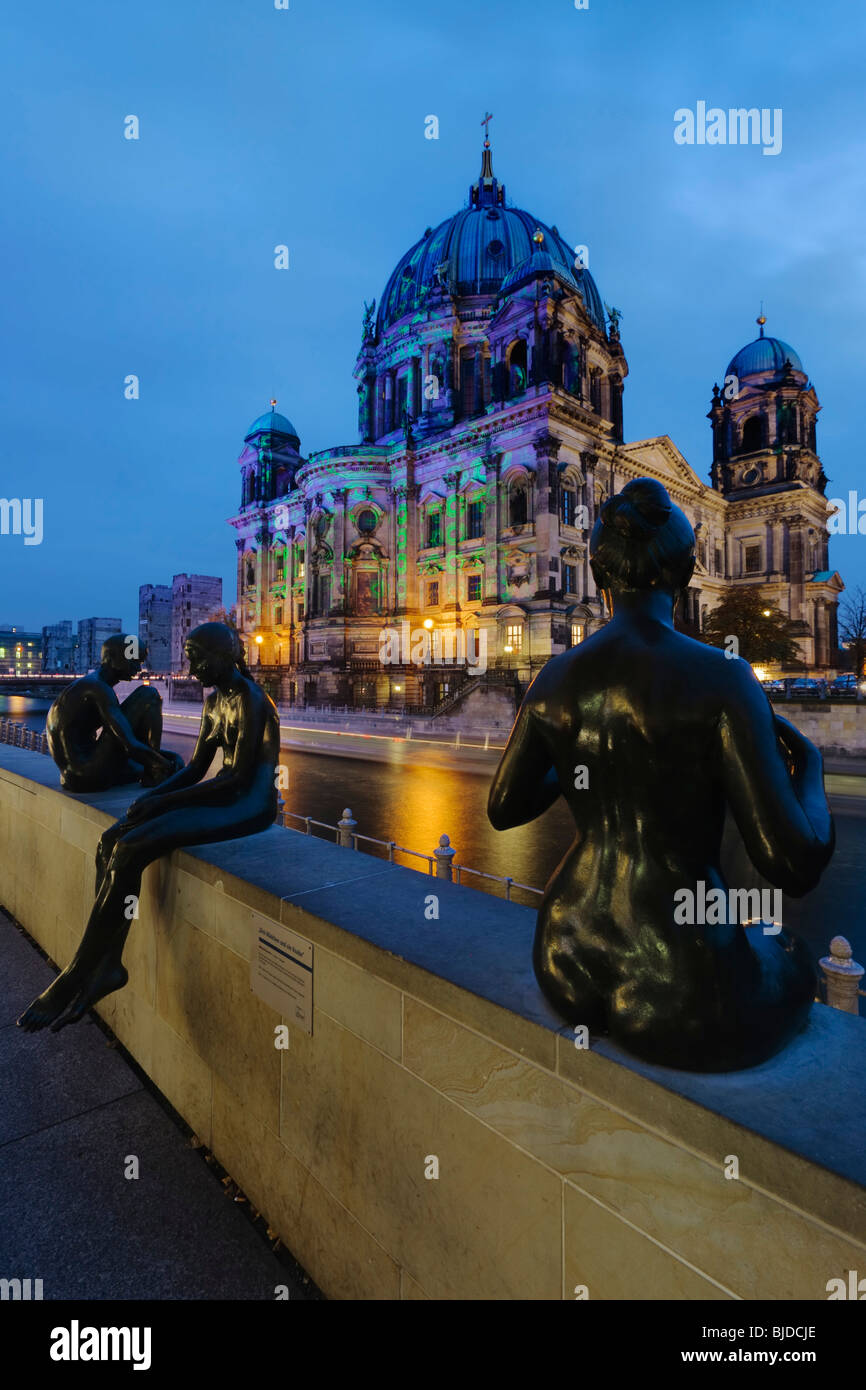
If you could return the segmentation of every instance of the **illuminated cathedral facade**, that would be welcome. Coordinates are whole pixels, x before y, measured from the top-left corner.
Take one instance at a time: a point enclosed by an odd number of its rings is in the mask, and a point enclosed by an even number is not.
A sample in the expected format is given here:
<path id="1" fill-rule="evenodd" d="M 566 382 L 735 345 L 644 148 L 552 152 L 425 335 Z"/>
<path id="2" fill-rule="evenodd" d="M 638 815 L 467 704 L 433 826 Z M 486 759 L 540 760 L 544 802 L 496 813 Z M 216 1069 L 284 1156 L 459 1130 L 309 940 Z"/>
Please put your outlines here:
<path id="1" fill-rule="evenodd" d="M 298 431 L 274 406 L 249 427 L 240 458 L 241 504 L 230 522 L 237 535 L 237 623 L 250 657 L 274 695 L 295 704 L 456 710 L 481 680 L 501 684 L 516 694 L 548 658 L 585 639 L 607 617 L 589 567 L 589 537 L 600 503 L 638 475 L 658 478 L 692 521 L 697 535 L 697 568 L 679 612 L 681 625 L 695 634 L 730 585 L 754 585 L 796 623 L 804 671 L 825 671 L 836 659 L 836 604 L 843 583 L 828 565 L 826 481 L 815 443 L 819 401 L 795 350 L 763 332 L 733 357 L 711 403 L 712 461 L 709 484 L 701 481 L 668 436 L 626 443 L 623 436 L 623 390 L 628 368 L 619 332 L 619 312 L 605 307 L 582 254 L 552 226 L 508 203 L 485 138 L 480 175 L 470 188 L 468 205 L 422 235 L 394 267 L 378 306 L 367 307 L 356 368 L 359 441 L 303 455 Z M 432 660 L 382 660 L 384 631 L 433 634 Z"/>

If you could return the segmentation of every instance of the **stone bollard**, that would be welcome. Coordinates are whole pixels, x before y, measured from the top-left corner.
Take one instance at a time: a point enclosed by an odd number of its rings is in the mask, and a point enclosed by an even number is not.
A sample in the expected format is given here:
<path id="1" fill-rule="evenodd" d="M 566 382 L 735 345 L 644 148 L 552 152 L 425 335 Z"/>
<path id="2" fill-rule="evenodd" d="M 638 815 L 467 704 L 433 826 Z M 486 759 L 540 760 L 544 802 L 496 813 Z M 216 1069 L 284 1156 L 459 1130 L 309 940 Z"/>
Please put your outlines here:
<path id="1" fill-rule="evenodd" d="M 353 832 L 357 824 L 356 820 L 352 818 L 352 814 L 351 809 L 345 808 L 342 814 L 342 818 L 338 823 L 338 839 L 337 843 L 342 847 L 353 848 Z"/>
<path id="2" fill-rule="evenodd" d="M 433 854 L 436 861 L 436 877 L 452 881 L 452 864 L 456 851 L 451 845 L 447 833 L 440 836 L 439 846 L 433 850 Z"/>
<path id="3" fill-rule="evenodd" d="M 45 755 L 50 755 L 50 749 L 47 734 L 44 730 L 41 735 L 41 743 L 40 741 L 41 752 Z"/>
<path id="4" fill-rule="evenodd" d="M 830 943 L 830 955 L 821 959 L 819 963 L 824 976 L 827 1005 L 849 1013 L 859 1014 L 858 990 L 860 982 L 866 970 L 852 958 L 852 949 L 847 939 L 842 936 L 835 936 Z"/>

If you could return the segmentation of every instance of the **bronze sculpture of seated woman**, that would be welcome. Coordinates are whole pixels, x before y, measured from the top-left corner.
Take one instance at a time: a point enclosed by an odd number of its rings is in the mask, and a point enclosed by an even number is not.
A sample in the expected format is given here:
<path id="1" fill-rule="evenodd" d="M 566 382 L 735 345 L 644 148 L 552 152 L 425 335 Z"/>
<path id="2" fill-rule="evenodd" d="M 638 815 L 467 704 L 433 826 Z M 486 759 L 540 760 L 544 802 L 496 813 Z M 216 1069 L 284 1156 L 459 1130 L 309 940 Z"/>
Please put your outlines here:
<path id="1" fill-rule="evenodd" d="M 564 795 L 576 823 L 575 841 L 546 887 L 534 941 L 534 969 L 543 993 L 568 1023 L 606 1034 L 643 1060 L 681 1068 L 718 1072 L 755 1065 L 778 1051 L 805 1024 L 816 990 L 815 972 L 806 946 L 773 923 L 747 927 L 732 918 L 684 921 L 678 907 L 688 895 L 726 889 L 719 863 L 726 806 L 730 808 L 754 867 L 770 882 L 796 898 L 814 889 L 834 850 L 834 830 L 824 790 L 821 754 L 791 724 L 776 715 L 749 665 L 674 629 L 674 609 L 694 570 L 694 532 L 660 482 L 637 478 L 604 504 L 591 536 L 591 566 L 611 619 L 586 641 L 548 662 L 527 692 L 490 791 L 489 818 L 498 830 L 528 823 Z"/>
<path id="2" fill-rule="evenodd" d="M 197 744 L 189 765 L 133 802 L 123 818 L 102 834 L 97 853 L 96 898 L 82 941 L 72 961 L 18 1019 L 19 1026 L 32 1032 L 50 1025 L 53 1032 L 81 1018 L 97 1001 L 126 984 L 128 976 L 121 957 L 130 925 L 125 909 L 130 897 L 138 898 L 144 867 L 177 848 L 234 839 L 264 831 L 274 822 L 277 806 L 275 771 L 279 754 L 279 725 L 276 707 L 250 676 L 236 632 L 222 623 L 206 623 L 192 630 L 185 644 L 192 675 L 214 691 L 205 700 Z M 214 778 L 203 781 L 218 750 L 222 750 L 224 764 Z"/>

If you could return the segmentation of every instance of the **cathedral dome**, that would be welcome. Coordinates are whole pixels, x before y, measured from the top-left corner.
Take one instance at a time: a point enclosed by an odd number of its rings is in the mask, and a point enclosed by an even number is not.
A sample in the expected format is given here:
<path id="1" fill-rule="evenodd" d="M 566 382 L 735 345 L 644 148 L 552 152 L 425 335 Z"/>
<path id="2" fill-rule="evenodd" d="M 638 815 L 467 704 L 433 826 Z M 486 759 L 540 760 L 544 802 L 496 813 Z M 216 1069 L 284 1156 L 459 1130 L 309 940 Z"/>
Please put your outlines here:
<path id="1" fill-rule="evenodd" d="M 300 442 L 298 434 L 290 419 L 272 409 L 256 419 L 249 428 L 244 437 L 246 442 L 257 435 L 267 433 L 280 434 L 293 441 L 296 447 L 299 447 Z"/>
<path id="2" fill-rule="evenodd" d="M 513 272 L 519 268 L 524 279 L 529 277 L 538 243 L 533 239 L 538 231 L 543 235 L 543 253 L 548 259 L 548 269 L 580 288 L 589 317 L 603 332 L 605 328 L 603 305 L 594 281 L 586 269 L 574 274 L 575 251 L 556 230 L 523 209 L 505 205 L 504 187 L 493 175 L 489 145 L 485 144 L 481 174 L 470 190 L 470 205 L 426 232 L 401 258 L 385 286 L 376 321 L 380 333 L 406 314 L 423 307 L 428 296 L 440 287 L 457 296 L 494 295 L 514 286 Z"/>
<path id="3" fill-rule="evenodd" d="M 806 375 L 799 356 L 789 344 L 775 337 L 765 337 L 763 330 L 763 316 L 757 320 L 761 328 L 761 335 L 743 348 L 733 357 L 726 370 L 725 376 L 736 376 L 739 380 L 751 375 L 767 373 L 782 373 L 787 359 L 794 371 Z"/>

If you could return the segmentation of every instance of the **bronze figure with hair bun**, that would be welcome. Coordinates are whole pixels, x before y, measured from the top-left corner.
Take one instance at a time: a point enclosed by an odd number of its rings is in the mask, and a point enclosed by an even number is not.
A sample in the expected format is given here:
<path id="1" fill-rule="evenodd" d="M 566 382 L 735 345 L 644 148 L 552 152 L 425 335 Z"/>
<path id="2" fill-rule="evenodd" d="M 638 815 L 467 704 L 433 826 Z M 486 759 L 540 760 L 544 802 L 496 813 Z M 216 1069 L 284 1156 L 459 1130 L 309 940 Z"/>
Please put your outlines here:
<path id="1" fill-rule="evenodd" d="M 275 775 L 279 754 L 279 723 L 275 705 L 251 677 L 236 630 L 212 621 L 193 629 L 185 643 L 191 674 L 212 691 L 205 701 L 198 740 L 190 764 L 137 799 L 100 840 L 96 858 L 97 877 L 95 902 L 82 939 L 73 960 L 18 1019 L 18 1026 L 31 1032 L 50 1026 L 53 1032 L 80 1019 L 100 999 L 125 985 L 128 977 L 121 957 L 131 922 L 126 910 L 130 899 L 138 900 L 144 867 L 175 849 L 245 837 L 265 830 L 274 822 L 277 806 Z M 204 780 L 218 750 L 222 750 L 223 765 L 212 779 Z"/>
<path id="2" fill-rule="evenodd" d="M 532 952 L 536 977 L 546 997 L 567 1023 L 607 1035 L 640 1059 L 696 1071 L 728 1071 L 756 1065 L 780 1050 L 805 1025 L 816 990 L 816 973 L 805 944 L 774 924 L 684 922 L 676 907 L 685 891 L 727 890 L 720 865 L 723 825 L 729 807 L 756 871 L 790 896 L 802 897 L 816 886 L 834 851 L 834 829 L 824 789 L 822 755 L 796 728 L 776 714 L 749 665 L 675 630 L 674 609 L 695 568 L 692 526 L 658 481 L 640 477 L 604 504 L 590 536 L 591 569 L 611 616 L 599 632 L 546 664 L 526 694 L 489 793 L 489 819 L 498 830 L 528 823 L 564 796 L 576 823 L 576 839 L 546 887 Z"/>

